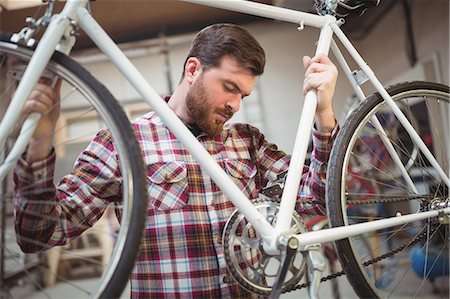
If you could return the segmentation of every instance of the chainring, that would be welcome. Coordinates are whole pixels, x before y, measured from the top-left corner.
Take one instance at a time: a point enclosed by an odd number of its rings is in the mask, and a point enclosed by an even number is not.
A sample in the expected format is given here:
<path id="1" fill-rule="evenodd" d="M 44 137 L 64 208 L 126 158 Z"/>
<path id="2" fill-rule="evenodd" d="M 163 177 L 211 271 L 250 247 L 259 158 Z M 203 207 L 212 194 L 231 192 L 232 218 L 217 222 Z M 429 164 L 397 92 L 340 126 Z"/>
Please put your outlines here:
<path id="1" fill-rule="evenodd" d="M 236 209 L 228 220 L 224 228 L 223 239 L 224 254 L 227 267 L 232 276 L 242 287 L 251 292 L 262 295 L 269 295 L 276 280 L 278 269 L 280 266 L 280 255 L 270 255 L 265 252 L 262 247 L 262 238 L 245 218 L 243 214 Z M 306 271 L 306 263 L 305 252 L 299 252 L 290 266 L 285 280 L 283 283 L 282 290 L 288 290 L 294 287 L 302 278 Z M 261 194 L 261 197 L 253 202 L 258 211 L 262 214 L 271 225 L 275 225 L 279 208 L 279 200 L 269 198 Z M 294 234 L 304 233 L 308 230 L 302 219 L 297 212 L 294 211 L 293 216 L 292 225 L 289 233 Z"/>

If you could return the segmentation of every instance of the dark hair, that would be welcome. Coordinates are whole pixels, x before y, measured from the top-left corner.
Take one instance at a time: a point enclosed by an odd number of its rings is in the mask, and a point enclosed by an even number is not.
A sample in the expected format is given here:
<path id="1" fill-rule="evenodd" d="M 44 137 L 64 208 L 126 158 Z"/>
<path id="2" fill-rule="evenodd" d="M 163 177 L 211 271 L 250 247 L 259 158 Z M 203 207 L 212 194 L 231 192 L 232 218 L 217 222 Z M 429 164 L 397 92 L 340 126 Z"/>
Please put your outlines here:
<path id="1" fill-rule="evenodd" d="M 182 79 L 184 76 L 184 67 L 187 61 L 191 57 L 196 57 L 201 63 L 204 68 L 219 67 L 223 57 L 228 55 L 236 59 L 238 63 L 251 72 L 254 76 L 258 76 L 263 73 L 265 64 L 265 52 L 256 39 L 245 29 L 237 25 L 224 23 L 222 24 L 214 24 L 204 28 L 196 36 L 192 43 L 191 48 L 184 63 L 183 68 Z"/>

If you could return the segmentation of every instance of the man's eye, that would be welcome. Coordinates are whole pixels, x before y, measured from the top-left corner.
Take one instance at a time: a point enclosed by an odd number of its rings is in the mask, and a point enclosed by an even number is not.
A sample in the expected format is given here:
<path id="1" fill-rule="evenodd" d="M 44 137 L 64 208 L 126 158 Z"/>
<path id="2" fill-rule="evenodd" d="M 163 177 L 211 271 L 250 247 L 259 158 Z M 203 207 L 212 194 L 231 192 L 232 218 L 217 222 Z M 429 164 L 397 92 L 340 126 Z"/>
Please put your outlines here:
<path id="1" fill-rule="evenodd" d="M 225 91 L 230 92 L 234 92 L 236 91 L 234 87 L 229 85 L 224 85 L 224 87 Z"/>

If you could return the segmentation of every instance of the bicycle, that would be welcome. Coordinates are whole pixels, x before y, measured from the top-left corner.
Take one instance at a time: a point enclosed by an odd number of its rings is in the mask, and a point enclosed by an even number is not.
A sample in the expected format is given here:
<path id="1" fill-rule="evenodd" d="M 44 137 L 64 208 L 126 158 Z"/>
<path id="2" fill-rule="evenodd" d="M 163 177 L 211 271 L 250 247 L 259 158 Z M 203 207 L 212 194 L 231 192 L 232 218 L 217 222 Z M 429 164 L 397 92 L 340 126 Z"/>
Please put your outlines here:
<path id="1" fill-rule="evenodd" d="M 448 192 L 449 151 L 448 120 L 449 88 L 443 85 L 421 82 L 399 84 L 387 89 L 383 87 L 339 27 L 343 20 L 335 18 L 337 6 L 346 4 L 333 0 L 319 2 L 318 15 L 239 0 L 211 1 L 189 0 L 189 2 L 275 19 L 302 26 L 311 26 L 321 29 L 316 53 L 327 53 L 331 49 L 362 102 L 344 124 L 332 152 L 327 183 L 327 209 L 331 228 L 314 232 L 307 231 L 301 217 L 294 210 L 296 195 L 308 143 L 305 137 L 311 131 L 316 101 L 315 93 L 311 92 L 306 96 L 290 166 L 279 206 L 272 198 L 262 195 L 256 203 L 250 202 L 232 182 L 181 122 L 131 64 L 91 16 L 87 8 L 88 1 L 68 0 L 62 13 L 52 17 L 50 8 L 44 17 L 30 22 L 34 27 L 50 24 L 35 51 L 29 47 L 34 28 L 25 28 L 11 39 L 3 37 L 0 46 L 1 63 L 11 65 L 10 61 L 29 66 L 24 70 L 14 66 L 1 75 L 15 82 L 22 80 L 18 86 L 3 92 L 8 100 L 14 94 L 6 112 L 2 117 L 0 132 L 2 151 L 5 155 L 0 170 L 2 180 L 24 149 L 39 116 L 33 115 L 23 125 L 19 134 L 15 125 L 19 123 L 21 108 L 31 90 L 40 77 L 61 77 L 82 97 L 87 97 L 99 114 L 103 117 L 117 144 L 124 178 L 124 206 L 118 208 L 122 223 L 112 260 L 93 293 L 93 297 L 114 297 L 121 293 L 125 285 L 137 252 L 145 214 L 145 184 L 137 144 L 128 141 L 132 131 L 120 107 L 106 89 L 81 67 L 67 56 L 75 40 L 74 29 L 82 28 L 148 102 L 238 209 L 230 217 L 223 234 L 225 256 L 231 275 L 245 288 L 256 293 L 276 298 L 283 292 L 308 286 L 311 298 L 317 297 L 320 282 L 344 273 L 323 277 L 324 263 L 319 251 L 320 243 L 335 241 L 342 266 L 357 294 L 362 297 L 381 297 L 397 290 L 377 284 L 375 265 L 381 265 L 383 271 L 388 267 L 387 258 L 405 252 L 423 242 L 426 253 L 431 243 L 437 244 L 439 257 L 448 252 L 448 226 L 450 210 Z M 361 148 L 361 137 L 369 133 L 379 135 L 399 173 L 385 175 L 376 167 L 359 168 L 367 171 L 357 175 L 376 184 L 380 193 L 367 200 L 367 194 L 349 193 L 348 183 L 354 174 L 355 163 L 366 166 L 370 161 L 354 155 Z M 408 112 L 418 104 L 433 112 L 429 120 L 433 136 L 433 150 L 429 149 L 398 105 L 397 101 Z M 380 111 L 386 108 L 392 111 L 420 153 L 413 157 L 401 142 L 389 139 L 383 128 Z M 365 240 L 369 232 L 395 246 L 378 255 L 365 261 L 367 253 L 356 252 L 358 242 L 370 243 Z M 364 219 L 365 213 L 355 215 L 351 208 L 356 205 L 370 210 L 375 204 L 384 206 L 397 216 L 379 220 Z M 351 71 L 338 46 L 333 39 L 334 34 L 361 69 L 355 72 Z M 378 92 L 366 98 L 360 86 L 367 78 Z M 423 285 L 437 259 L 428 264 L 425 256 Z M 12 199 L 13 195 L 8 187 L 3 189 L 2 202 Z M 267 272 L 267 266 L 274 260 L 279 266 L 275 274 Z M 241 262 L 250 263 L 252 271 L 244 272 L 239 266 Z M 404 207 L 399 204 L 400 200 L 415 203 Z M 364 2 L 356 10 L 361 11 L 368 8 Z M 439 274 L 448 275 L 448 264 Z M 11 143 L 18 144 L 10 150 L 4 146 Z M 387 231 L 389 236 L 378 236 L 377 232 Z M 305 277 L 309 278 L 308 282 L 296 285 Z M 398 284 L 395 277 L 394 285 L 407 282 L 400 280 Z M 255 256 L 259 258 L 256 263 L 251 259 Z"/>

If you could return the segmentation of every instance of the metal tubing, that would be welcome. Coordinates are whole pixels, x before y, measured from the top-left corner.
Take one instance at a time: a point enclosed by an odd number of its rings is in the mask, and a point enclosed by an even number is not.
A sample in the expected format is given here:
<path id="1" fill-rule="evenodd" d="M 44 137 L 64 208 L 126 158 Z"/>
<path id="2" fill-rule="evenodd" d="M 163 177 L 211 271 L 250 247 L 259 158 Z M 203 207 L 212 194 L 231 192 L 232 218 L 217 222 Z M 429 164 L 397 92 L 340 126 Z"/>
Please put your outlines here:
<path id="1" fill-rule="evenodd" d="M 349 66 L 342 53 L 334 40 L 333 39 L 331 46 L 332 53 L 333 53 L 336 58 L 336 59 L 347 77 L 348 80 L 354 89 L 357 96 L 360 101 L 363 101 L 366 97 L 360 86 L 353 76 L 352 71 Z"/>
<path id="2" fill-rule="evenodd" d="M 4 179 L 8 173 L 15 164 L 15 163 L 20 157 L 25 150 L 27 145 L 33 134 L 40 118 L 42 114 L 38 113 L 31 113 L 24 122 L 20 133 L 7 157 L 0 166 L 0 181 Z"/>
<path id="3" fill-rule="evenodd" d="M 303 107 L 299 123 L 296 137 L 285 186 L 280 205 L 279 215 L 283 217 L 277 217 L 276 227 L 275 228 L 276 233 L 280 233 L 289 229 L 291 225 L 293 211 L 294 209 L 306 155 L 310 133 L 312 129 L 317 103 L 317 94 L 315 90 L 307 93 Z M 332 28 L 326 24 L 321 30 L 319 39 L 316 51 L 316 55 L 323 54 L 328 55 L 333 34 Z"/>
<path id="4" fill-rule="evenodd" d="M 321 16 L 313 14 L 274 6 L 255 2 L 239 0 L 217 0 L 213 1 L 209 0 L 183 0 L 181 1 L 212 7 L 254 15 L 297 24 L 302 24 L 317 28 L 321 28 L 327 24 L 334 17 L 328 16 Z"/>
<path id="5" fill-rule="evenodd" d="M 320 243 L 330 242 L 362 234 L 362 233 L 379 230 L 420 220 L 437 217 L 441 211 L 437 210 L 423 212 L 401 216 L 397 216 L 385 219 L 343 226 L 325 229 L 324 230 L 307 232 L 296 236 L 300 244 L 300 250 L 302 250 L 309 245 Z M 446 215 L 450 214 L 450 208 L 446 208 L 442 210 Z"/>

